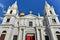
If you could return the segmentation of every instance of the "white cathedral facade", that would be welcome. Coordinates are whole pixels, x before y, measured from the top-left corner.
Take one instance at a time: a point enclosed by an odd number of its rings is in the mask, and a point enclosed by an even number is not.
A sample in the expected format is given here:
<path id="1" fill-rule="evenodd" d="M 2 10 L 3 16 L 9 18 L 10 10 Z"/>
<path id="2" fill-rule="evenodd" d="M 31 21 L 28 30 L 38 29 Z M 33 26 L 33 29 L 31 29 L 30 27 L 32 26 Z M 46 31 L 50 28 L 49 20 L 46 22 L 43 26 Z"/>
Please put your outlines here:
<path id="1" fill-rule="evenodd" d="M 3 20 L 2 24 L 0 24 L 0 40 L 60 40 L 60 23 L 58 19 L 58 16 L 55 12 L 53 6 L 51 6 L 46 2 L 45 1 L 44 15 L 45 16 L 40 16 L 40 15 L 38 12 L 38 16 L 32 14 L 32 11 L 30 11 L 30 14 L 26 15 L 23 14 L 25 13 L 20 13 L 20 16 L 18 16 L 18 11 L 17 2 L 15 2 L 11 7 L 10 5 L 7 11 Z"/>

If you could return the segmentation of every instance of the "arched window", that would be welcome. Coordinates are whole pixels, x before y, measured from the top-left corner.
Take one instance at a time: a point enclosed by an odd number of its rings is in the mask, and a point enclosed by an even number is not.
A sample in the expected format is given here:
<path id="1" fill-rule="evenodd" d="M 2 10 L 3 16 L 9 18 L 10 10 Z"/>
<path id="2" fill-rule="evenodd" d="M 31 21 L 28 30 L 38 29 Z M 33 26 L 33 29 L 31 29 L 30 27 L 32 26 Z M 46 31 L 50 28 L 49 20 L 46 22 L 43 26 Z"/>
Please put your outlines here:
<path id="1" fill-rule="evenodd" d="M 50 14 L 52 14 L 52 11 L 50 9 Z"/>
<path id="2" fill-rule="evenodd" d="M 56 23 L 56 20 L 54 19 L 51 20 Z"/>
<path id="3" fill-rule="evenodd" d="M 57 35 L 56 35 L 58 39 L 59 40 L 60 40 L 60 34 L 59 36 L 60 32 L 58 31 L 56 31 Z"/>
<path id="4" fill-rule="evenodd" d="M 56 33 L 60 33 L 59 31 L 56 31 Z"/>
<path id="5" fill-rule="evenodd" d="M 10 14 L 12 14 L 13 10 L 12 11 L 11 9 Z"/>
<path id="6" fill-rule="evenodd" d="M 5 31 L 1 32 L 4 33 L 8 33 Z"/>
<path id="7" fill-rule="evenodd" d="M 55 33 L 60 33 L 58 31 Z"/>

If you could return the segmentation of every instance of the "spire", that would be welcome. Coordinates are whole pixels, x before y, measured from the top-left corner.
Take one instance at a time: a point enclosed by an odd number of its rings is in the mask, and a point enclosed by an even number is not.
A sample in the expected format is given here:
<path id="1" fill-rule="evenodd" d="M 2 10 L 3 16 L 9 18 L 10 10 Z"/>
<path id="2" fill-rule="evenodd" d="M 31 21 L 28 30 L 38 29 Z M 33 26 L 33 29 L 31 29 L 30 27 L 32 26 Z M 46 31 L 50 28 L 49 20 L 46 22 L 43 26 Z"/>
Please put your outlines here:
<path id="1" fill-rule="evenodd" d="M 45 5 L 46 7 L 50 7 L 50 5 L 46 2 L 48 1 L 45 1 Z"/>
<path id="2" fill-rule="evenodd" d="M 40 13 L 38 13 L 38 17 L 40 17 Z"/>
<path id="3" fill-rule="evenodd" d="M 17 1 L 15 1 L 15 2 L 12 6 L 13 8 L 17 8 Z"/>

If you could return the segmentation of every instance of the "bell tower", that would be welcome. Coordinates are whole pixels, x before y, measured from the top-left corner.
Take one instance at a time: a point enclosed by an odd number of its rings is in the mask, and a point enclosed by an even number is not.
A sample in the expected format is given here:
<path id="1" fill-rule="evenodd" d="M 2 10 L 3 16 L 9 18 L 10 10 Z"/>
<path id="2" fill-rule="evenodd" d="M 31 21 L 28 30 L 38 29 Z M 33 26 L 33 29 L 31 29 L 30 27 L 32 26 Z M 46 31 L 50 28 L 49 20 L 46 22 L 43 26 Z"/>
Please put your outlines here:
<path id="1" fill-rule="evenodd" d="M 17 2 L 16 0 L 15 2 L 11 7 L 10 5 L 7 11 L 3 20 L 2 24 L 16 24 L 16 16 L 18 15 L 18 11 Z"/>
<path id="2" fill-rule="evenodd" d="M 50 6 L 46 1 L 45 4 L 45 10 L 44 8 L 45 20 L 46 18 L 48 23 L 49 21 L 49 25 L 55 24 L 59 24 L 58 16 L 55 12 L 53 6 Z"/>
<path id="3" fill-rule="evenodd" d="M 55 34 L 56 34 L 54 30 L 54 27 L 58 27 L 59 23 L 58 16 L 55 12 L 53 6 L 51 6 L 46 2 L 45 1 L 45 6 L 44 13 L 45 11 L 44 15 L 45 13 L 44 18 L 46 25 L 45 24 L 46 28 L 47 32 L 46 32 L 49 37 L 49 39 L 53 40 L 57 40 L 57 38 Z"/>

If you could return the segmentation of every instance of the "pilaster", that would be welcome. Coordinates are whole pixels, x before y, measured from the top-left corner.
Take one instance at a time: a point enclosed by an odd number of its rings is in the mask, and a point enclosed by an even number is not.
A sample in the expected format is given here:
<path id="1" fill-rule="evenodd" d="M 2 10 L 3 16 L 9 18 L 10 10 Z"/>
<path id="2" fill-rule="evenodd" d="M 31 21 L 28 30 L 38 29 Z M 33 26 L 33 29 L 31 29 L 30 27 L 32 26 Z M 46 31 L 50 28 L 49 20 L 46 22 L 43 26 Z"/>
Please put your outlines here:
<path id="1" fill-rule="evenodd" d="M 2 33 L 2 32 L 3 31 L 0 31 L 0 37 Z M 2 30 L 2 28 L 0 28 L 0 30 Z"/>
<path id="2" fill-rule="evenodd" d="M 40 32 L 37 28 L 37 40 L 41 40 L 40 37 L 41 39 L 40 35 L 41 37 Z"/>
<path id="3" fill-rule="evenodd" d="M 41 39 L 44 40 L 45 40 L 44 30 L 42 28 L 41 30 Z"/>
<path id="4" fill-rule="evenodd" d="M 23 40 L 27 40 L 25 38 L 26 34 L 24 29 L 23 38 Z"/>
<path id="5" fill-rule="evenodd" d="M 6 40 L 10 40 L 11 38 L 12 27 L 11 29 L 10 27 L 7 31 L 7 33 L 5 39 Z"/>
<path id="6" fill-rule="evenodd" d="M 52 39 L 53 40 L 58 40 L 53 28 L 51 27 L 50 26 L 50 31 L 51 35 L 50 35 Z"/>
<path id="7" fill-rule="evenodd" d="M 17 29 L 19 30 L 18 33 L 19 31 L 18 36 L 18 40 L 23 40 L 23 33 L 21 29 Z"/>

